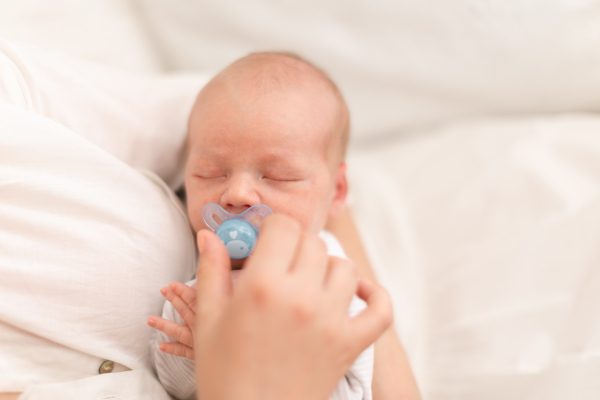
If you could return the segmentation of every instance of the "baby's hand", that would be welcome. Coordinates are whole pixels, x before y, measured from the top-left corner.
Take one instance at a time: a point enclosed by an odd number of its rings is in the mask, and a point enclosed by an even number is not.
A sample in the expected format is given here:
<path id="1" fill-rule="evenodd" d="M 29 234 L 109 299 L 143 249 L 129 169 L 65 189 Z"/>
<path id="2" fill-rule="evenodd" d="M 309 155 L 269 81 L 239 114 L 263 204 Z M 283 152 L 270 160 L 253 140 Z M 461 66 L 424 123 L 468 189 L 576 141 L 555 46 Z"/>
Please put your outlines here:
<path id="1" fill-rule="evenodd" d="M 169 286 L 161 289 L 161 293 L 173 306 L 176 311 L 180 314 L 186 325 L 182 325 L 160 317 L 149 317 L 147 321 L 148 325 L 163 332 L 170 337 L 178 341 L 180 343 L 165 342 L 160 344 L 159 349 L 164 352 L 178 356 L 185 357 L 191 360 L 195 360 L 195 353 L 193 348 L 194 340 L 193 338 L 196 325 L 195 319 L 196 297 L 196 289 L 190 287 L 180 282 L 172 282 Z"/>

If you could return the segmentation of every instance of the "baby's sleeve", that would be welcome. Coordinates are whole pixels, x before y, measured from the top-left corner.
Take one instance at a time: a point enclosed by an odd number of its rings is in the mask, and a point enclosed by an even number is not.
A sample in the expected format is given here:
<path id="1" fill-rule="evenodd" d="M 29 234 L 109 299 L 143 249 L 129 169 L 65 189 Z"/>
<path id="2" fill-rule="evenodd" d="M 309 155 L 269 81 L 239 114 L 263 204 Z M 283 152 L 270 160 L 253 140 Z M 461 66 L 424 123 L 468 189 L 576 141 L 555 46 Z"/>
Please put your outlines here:
<path id="1" fill-rule="evenodd" d="M 172 355 L 159 350 L 159 345 L 164 342 L 178 342 L 160 331 L 156 330 L 156 335 L 151 348 L 154 360 L 154 363 L 159 380 L 168 393 L 174 397 L 181 400 L 196 400 L 195 372 L 195 361 L 182 357 Z M 179 313 L 175 310 L 170 302 L 166 300 L 163 310 L 162 317 L 180 324 L 185 324 Z M 190 286 L 196 281 L 186 283 Z"/>
<path id="2" fill-rule="evenodd" d="M 374 359 L 374 346 L 373 344 L 360 354 L 345 375 L 340 381 L 328 400 L 372 400 L 372 396 L 371 385 L 373 373 Z M 366 303 L 354 295 L 348 313 L 352 318 L 357 315 L 366 308 Z"/>

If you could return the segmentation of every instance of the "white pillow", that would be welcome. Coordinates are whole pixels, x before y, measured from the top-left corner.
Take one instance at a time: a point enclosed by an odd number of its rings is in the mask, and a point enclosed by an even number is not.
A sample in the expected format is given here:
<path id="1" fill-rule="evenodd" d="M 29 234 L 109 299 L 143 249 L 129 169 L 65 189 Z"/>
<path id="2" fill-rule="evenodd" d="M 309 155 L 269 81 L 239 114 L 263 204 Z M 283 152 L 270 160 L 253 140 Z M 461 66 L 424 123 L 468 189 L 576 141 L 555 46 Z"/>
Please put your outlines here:
<path id="1" fill-rule="evenodd" d="M 405 139 L 381 144 L 351 153 L 349 164 L 353 209 L 365 244 L 380 281 L 390 290 L 395 303 L 396 323 L 410 356 L 425 399 L 492 399 L 597 399 L 600 392 L 600 207 L 600 116 L 582 114 L 481 120 L 452 124 Z"/>
<path id="2" fill-rule="evenodd" d="M 153 174 L 144 175 L 60 124 L 0 100 L 0 322 L 0 392 L 22 391 L 32 384 L 70 381 L 98 375 L 100 364 L 105 360 L 112 360 L 122 369 L 150 370 L 149 349 L 151 330 L 145 323 L 147 316 L 160 314 L 164 300 L 158 290 L 174 280 L 185 281 L 190 279 L 196 266 L 194 238 L 184 213 L 171 191 Z"/>
<path id="3" fill-rule="evenodd" d="M 216 71 L 250 51 L 285 50 L 298 52 L 324 68 L 339 85 L 349 103 L 355 138 L 377 135 L 397 135 L 408 128 L 426 127 L 438 121 L 469 115 L 494 113 L 598 110 L 600 83 L 598 32 L 600 22 L 597 1 L 456 0 L 442 3 L 422 0 L 387 1 L 310 0 L 277 2 L 269 0 L 224 0 L 216 2 L 199 1 L 140 0 L 149 27 L 172 67 L 181 70 Z"/>
<path id="4" fill-rule="evenodd" d="M 162 71 L 164 66 L 141 19 L 134 0 L 20 0 L 0 2 L 0 37 L 4 39 L 17 40 L 45 48 L 63 52 L 72 56 L 136 72 L 155 72 Z"/>
<path id="5" fill-rule="evenodd" d="M 185 75 L 161 77 L 128 73 L 20 43 L 0 40 L 0 99 L 58 122 L 132 166 L 153 171 L 173 188 L 181 186 L 183 182 L 184 147 L 189 112 L 200 89 L 208 80 L 208 76 L 194 75 Z"/>

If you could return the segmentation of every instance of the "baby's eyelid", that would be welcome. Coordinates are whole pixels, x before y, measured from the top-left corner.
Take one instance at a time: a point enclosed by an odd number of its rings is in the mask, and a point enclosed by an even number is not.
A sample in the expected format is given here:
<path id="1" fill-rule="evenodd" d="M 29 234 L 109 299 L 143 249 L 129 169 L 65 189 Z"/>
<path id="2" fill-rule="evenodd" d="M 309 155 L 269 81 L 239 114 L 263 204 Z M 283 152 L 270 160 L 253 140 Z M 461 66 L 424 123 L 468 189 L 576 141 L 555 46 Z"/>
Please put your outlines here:
<path id="1" fill-rule="evenodd" d="M 264 176 L 263 179 L 267 179 L 275 181 L 286 182 L 294 182 L 299 181 L 302 179 L 296 178 L 284 178 L 274 177 Z"/>
<path id="2" fill-rule="evenodd" d="M 215 175 L 207 174 L 206 175 L 198 173 L 194 175 L 196 176 L 196 177 L 204 179 L 209 179 L 226 178 L 227 176 L 227 174 L 213 174 Z"/>

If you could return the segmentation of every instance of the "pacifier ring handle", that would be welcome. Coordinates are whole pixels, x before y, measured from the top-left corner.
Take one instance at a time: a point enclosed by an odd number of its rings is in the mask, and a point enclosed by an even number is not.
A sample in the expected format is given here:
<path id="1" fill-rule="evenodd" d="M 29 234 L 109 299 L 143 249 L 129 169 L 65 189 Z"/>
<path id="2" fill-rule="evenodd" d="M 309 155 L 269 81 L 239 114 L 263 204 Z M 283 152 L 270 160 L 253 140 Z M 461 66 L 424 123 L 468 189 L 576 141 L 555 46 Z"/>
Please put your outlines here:
<path id="1" fill-rule="evenodd" d="M 216 232 L 219 226 L 225 221 L 230 218 L 227 214 L 229 214 L 223 208 L 218 205 L 214 203 L 209 203 L 204 206 L 202 213 L 204 221 L 207 226 L 214 232 Z M 214 220 L 214 215 L 216 215 L 221 219 L 221 223 Z"/>

